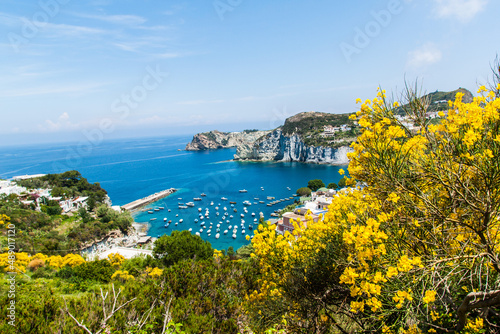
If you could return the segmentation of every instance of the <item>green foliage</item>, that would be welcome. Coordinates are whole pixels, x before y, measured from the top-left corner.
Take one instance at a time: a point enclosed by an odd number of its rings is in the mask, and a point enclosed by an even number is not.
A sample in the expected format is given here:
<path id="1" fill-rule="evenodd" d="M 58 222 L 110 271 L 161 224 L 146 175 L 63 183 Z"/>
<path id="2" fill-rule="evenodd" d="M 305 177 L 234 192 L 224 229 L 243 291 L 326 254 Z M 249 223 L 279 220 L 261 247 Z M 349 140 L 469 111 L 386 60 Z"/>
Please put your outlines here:
<path id="1" fill-rule="evenodd" d="M 303 188 L 300 188 L 296 191 L 297 195 L 302 196 L 309 196 L 311 194 L 312 190 L 310 188 L 306 187 L 301 187 Z"/>
<path id="2" fill-rule="evenodd" d="M 187 231 L 173 231 L 170 236 L 163 236 L 156 240 L 153 252 L 154 257 L 162 262 L 164 265 L 169 266 L 174 264 L 179 261 L 192 259 L 201 260 L 211 258 L 213 255 L 213 249 L 208 241 L 203 241 L 200 236 L 194 235 Z"/>
<path id="3" fill-rule="evenodd" d="M 74 277 L 77 277 L 83 280 L 91 280 L 103 283 L 108 283 L 111 279 L 111 277 L 115 271 L 115 270 L 108 260 L 104 259 L 102 260 L 92 261 L 86 262 L 73 268 Z"/>
<path id="4" fill-rule="evenodd" d="M 253 246 L 250 242 L 250 244 L 241 246 L 236 252 L 237 256 L 240 258 L 248 258 L 250 257 L 252 252 L 253 252 Z"/>
<path id="5" fill-rule="evenodd" d="M 340 188 L 345 188 L 346 186 L 346 181 L 349 179 L 345 176 L 339 181 L 338 186 Z"/>
<path id="6" fill-rule="evenodd" d="M 339 186 L 335 183 L 329 183 L 327 187 L 329 189 L 337 189 L 338 187 Z"/>
<path id="7" fill-rule="evenodd" d="M 324 182 L 322 180 L 318 179 L 313 179 L 308 182 L 308 188 L 312 190 L 312 191 L 316 191 L 321 188 L 325 186 Z"/>

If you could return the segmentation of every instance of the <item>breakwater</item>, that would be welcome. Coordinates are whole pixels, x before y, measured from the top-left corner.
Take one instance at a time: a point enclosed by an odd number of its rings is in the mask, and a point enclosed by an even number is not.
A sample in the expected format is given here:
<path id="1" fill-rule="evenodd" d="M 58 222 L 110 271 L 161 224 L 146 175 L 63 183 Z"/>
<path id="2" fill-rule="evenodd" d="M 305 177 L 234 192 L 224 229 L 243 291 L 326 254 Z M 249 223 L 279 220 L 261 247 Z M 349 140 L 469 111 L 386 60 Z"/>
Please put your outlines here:
<path id="1" fill-rule="evenodd" d="M 169 188 L 171 189 L 164 190 L 148 196 L 144 198 L 136 200 L 130 203 L 121 206 L 122 209 L 129 211 L 133 211 L 138 209 L 151 203 L 159 200 L 163 198 L 168 196 L 178 190 L 174 188 Z"/>

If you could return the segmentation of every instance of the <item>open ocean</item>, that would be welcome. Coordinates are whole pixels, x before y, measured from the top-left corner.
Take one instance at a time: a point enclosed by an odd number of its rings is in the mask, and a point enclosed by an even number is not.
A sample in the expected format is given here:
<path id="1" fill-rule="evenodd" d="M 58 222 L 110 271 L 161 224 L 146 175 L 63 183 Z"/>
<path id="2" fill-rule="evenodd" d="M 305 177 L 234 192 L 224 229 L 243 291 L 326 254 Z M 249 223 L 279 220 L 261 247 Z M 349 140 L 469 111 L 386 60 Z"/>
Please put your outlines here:
<path id="1" fill-rule="evenodd" d="M 136 222 L 150 222 L 150 218 L 158 218 L 150 223 L 149 235 L 156 237 L 165 233 L 169 234 L 173 230 L 184 230 L 193 229 L 192 234 L 201 229 L 200 223 L 193 222 L 199 216 L 198 208 L 202 207 L 202 214 L 208 207 L 210 214 L 208 219 L 204 219 L 205 224 L 213 223 L 212 234 L 209 238 L 205 230 L 201 235 L 204 240 L 208 240 L 215 249 L 226 249 L 232 245 L 235 250 L 248 242 L 245 238 L 246 233 L 252 236 L 253 232 L 247 228 L 262 211 L 267 220 L 272 212 L 294 202 L 291 199 L 268 208 L 266 197 L 271 196 L 279 199 L 292 196 L 298 188 L 306 186 L 309 179 L 322 179 L 325 184 L 338 181 L 342 178 L 338 173 L 340 166 L 321 165 L 297 163 L 259 162 L 230 162 L 236 150 L 232 149 L 192 152 L 182 150 L 192 138 L 192 136 L 128 139 L 101 142 L 97 145 L 61 144 L 51 144 L 11 147 L 0 147 L 0 178 L 7 179 L 20 175 L 33 174 L 59 173 L 68 170 L 78 170 L 90 183 L 99 182 L 108 193 L 114 205 L 122 205 L 172 187 L 179 189 L 175 194 L 147 206 L 151 208 L 166 207 L 151 214 L 139 211 L 133 215 Z M 192 202 L 194 197 L 200 197 L 201 193 L 206 193 L 201 202 L 195 201 L 196 207 L 185 209 L 178 209 L 178 203 Z M 231 225 L 238 225 L 237 239 L 232 239 L 232 230 L 226 235 L 222 234 Z M 253 204 L 247 207 L 248 213 L 242 218 L 244 200 L 249 200 Z M 216 227 L 222 220 L 220 238 L 216 240 Z M 241 232 L 241 218 L 245 219 L 246 232 L 244 236 Z M 164 217 L 173 222 L 165 229 Z M 226 219 L 222 219 L 225 206 L 228 213 Z M 238 202 L 234 206 L 235 212 L 228 201 Z M 240 189 L 246 189 L 248 193 L 239 193 Z M 184 223 L 174 224 L 182 218 Z M 260 199 L 266 204 L 259 204 Z"/>

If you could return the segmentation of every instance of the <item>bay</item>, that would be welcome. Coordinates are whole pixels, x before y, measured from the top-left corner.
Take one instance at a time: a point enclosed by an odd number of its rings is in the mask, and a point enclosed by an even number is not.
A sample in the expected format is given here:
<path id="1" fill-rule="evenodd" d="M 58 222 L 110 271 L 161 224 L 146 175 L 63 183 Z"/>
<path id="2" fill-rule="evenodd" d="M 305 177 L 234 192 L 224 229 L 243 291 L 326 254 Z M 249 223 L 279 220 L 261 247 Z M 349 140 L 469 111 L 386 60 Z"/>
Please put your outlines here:
<path id="1" fill-rule="evenodd" d="M 156 237 L 165 233 L 170 234 L 172 230 L 186 230 L 191 228 L 193 233 L 202 230 L 198 207 L 203 215 L 209 209 L 209 216 L 203 220 L 207 226 L 201 234 L 202 238 L 211 242 L 214 248 L 227 249 L 230 245 L 236 249 L 248 242 L 244 236 L 254 234 L 248 227 L 258 218 L 261 211 L 268 220 L 274 210 L 281 209 L 294 201 L 288 200 L 269 207 L 267 197 L 282 199 L 291 197 L 298 188 L 305 186 L 310 179 L 322 179 L 326 184 L 340 181 L 339 169 L 346 166 L 317 165 L 292 162 L 236 162 L 231 160 L 236 150 L 231 149 L 191 152 L 183 150 L 191 136 L 130 139 L 106 141 L 97 144 L 83 143 L 0 147 L 0 178 L 6 179 L 25 174 L 61 173 L 67 170 L 78 170 L 90 183 L 99 182 L 108 193 L 114 205 L 122 205 L 171 187 L 179 189 L 176 193 L 148 206 L 152 209 L 162 207 L 166 209 L 150 213 L 139 211 L 133 214 L 137 222 L 150 223 L 149 235 Z M 197 196 L 203 200 L 194 202 L 196 206 L 180 209 L 178 203 L 192 202 Z M 235 240 L 228 228 L 238 226 Z M 215 239 L 217 224 L 220 224 L 220 239 Z M 247 207 L 248 213 L 244 212 L 243 200 L 252 203 Z M 164 218 L 173 222 L 166 229 Z M 241 224 L 243 219 L 246 230 L 243 235 Z M 206 234 L 212 222 L 211 237 Z M 229 201 L 236 202 L 233 209 Z M 224 229 L 229 232 L 224 236 Z M 229 213 L 222 219 L 225 212 Z"/>

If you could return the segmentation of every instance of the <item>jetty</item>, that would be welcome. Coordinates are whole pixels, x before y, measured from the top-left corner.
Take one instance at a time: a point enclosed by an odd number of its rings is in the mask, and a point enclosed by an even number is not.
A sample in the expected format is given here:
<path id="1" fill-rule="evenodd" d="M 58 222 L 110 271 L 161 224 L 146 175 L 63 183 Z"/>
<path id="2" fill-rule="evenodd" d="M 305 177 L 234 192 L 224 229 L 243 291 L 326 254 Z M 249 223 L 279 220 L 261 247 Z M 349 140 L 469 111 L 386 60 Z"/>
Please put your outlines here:
<path id="1" fill-rule="evenodd" d="M 177 189 L 173 188 L 169 188 L 171 189 L 164 190 L 148 196 L 146 197 L 121 206 L 122 209 L 129 211 L 133 211 L 138 209 L 144 206 L 168 196 L 173 193 L 177 191 Z"/>

